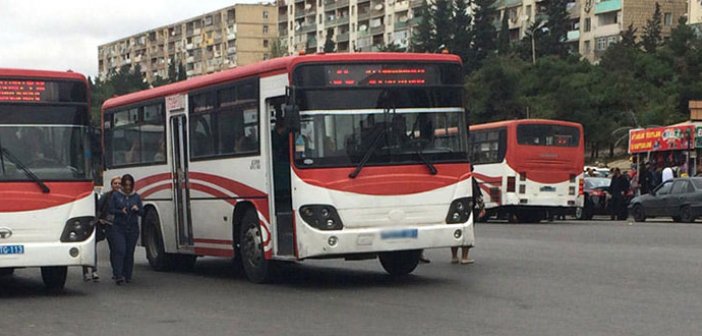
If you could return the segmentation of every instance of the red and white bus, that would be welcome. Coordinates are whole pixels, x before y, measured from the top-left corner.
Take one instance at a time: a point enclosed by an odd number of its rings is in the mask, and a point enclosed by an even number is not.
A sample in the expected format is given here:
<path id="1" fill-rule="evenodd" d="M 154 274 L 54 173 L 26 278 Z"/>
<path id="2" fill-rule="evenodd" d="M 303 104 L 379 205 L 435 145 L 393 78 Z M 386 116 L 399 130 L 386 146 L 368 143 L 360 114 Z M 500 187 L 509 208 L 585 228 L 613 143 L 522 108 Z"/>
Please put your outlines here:
<path id="1" fill-rule="evenodd" d="M 505 121 L 470 126 L 470 135 L 474 176 L 478 181 L 482 191 L 489 217 L 508 218 L 512 221 L 529 222 L 537 222 L 549 216 L 571 214 L 575 213 L 577 197 L 583 177 L 584 155 L 583 127 L 579 124 L 570 122 L 551 120 L 528 119 Z"/>
<path id="2" fill-rule="evenodd" d="M 462 98 L 462 66 L 458 56 L 399 53 L 364 53 L 296 56 L 275 59 L 111 99 L 103 105 L 104 144 L 108 176 L 132 173 L 146 209 L 142 232 L 149 262 L 156 270 L 192 265 L 197 256 L 239 257 L 248 278 L 255 282 L 267 281 L 274 260 L 296 261 L 311 258 L 378 258 L 390 274 L 408 274 L 415 269 L 422 249 L 473 244 L 466 118 Z M 451 129 L 462 129 L 451 136 L 435 136 Z"/>
<path id="3" fill-rule="evenodd" d="M 0 275 L 11 275 L 16 268 L 41 267 L 41 274 L 46 287 L 52 290 L 61 290 L 65 284 L 68 266 L 89 266 L 95 263 L 95 244 L 93 232 L 96 199 L 93 190 L 92 158 L 89 137 L 89 98 L 87 81 L 84 76 L 77 73 L 10 69 L 0 69 Z"/>

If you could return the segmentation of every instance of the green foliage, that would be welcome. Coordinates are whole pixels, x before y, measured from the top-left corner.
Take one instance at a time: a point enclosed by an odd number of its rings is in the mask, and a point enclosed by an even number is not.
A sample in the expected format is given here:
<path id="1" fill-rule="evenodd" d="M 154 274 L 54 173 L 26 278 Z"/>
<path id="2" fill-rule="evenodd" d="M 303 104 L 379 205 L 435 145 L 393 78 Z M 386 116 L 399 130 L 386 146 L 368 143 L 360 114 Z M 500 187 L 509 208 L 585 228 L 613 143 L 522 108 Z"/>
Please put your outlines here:
<path id="1" fill-rule="evenodd" d="M 393 42 L 391 42 L 391 43 L 378 48 L 378 51 L 381 52 L 403 52 L 406 50 L 399 45 Z"/>
<path id="2" fill-rule="evenodd" d="M 566 42 L 569 29 L 569 15 L 567 11 L 567 4 L 571 0 L 546 0 L 542 2 L 545 7 L 544 13 L 546 17 L 544 36 L 538 40 L 542 55 L 551 55 L 563 57 L 567 56 L 569 52 Z"/>
<path id="3" fill-rule="evenodd" d="M 99 78 L 89 79 L 91 90 L 91 119 L 95 127 L 99 126 L 100 118 L 100 109 L 104 101 L 112 97 L 142 90 L 149 88 L 143 77 L 140 66 L 137 64 L 132 68 L 128 65 L 122 66 L 118 72 L 110 71 L 104 80 L 100 80 Z"/>
<path id="4" fill-rule="evenodd" d="M 661 34 L 662 28 L 662 16 L 659 2 L 656 2 L 654 12 L 652 17 L 648 19 L 644 28 L 644 32 L 641 43 L 645 51 L 652 53 L 656 51 L 662 40 Z"/>
<path id="5" fill-rule="evenodd" d="M 333 38 L 333 33 L 334 35 L 333 29 L 329 29 L 326 35 L 326 39 L 324 45 L 324 52 L 327 53 L 331 53 L 335 52 L 336 46 L 336 45 L 332 38 Z"/>
<path id="6" fill-rule="evenodd" d="M 467 62 L 470 55 L 470 49 L 472 40 L 471 31 L 471 23 L 472 19 L 468 11 L 470 3 L 469 0 L 455 0 L 454 13 L 451 24 L 453 31 L 450 39 L 447 44 L 448 50 L 452 53 L 460 56 L 464 63 Z"/>
<path id="7" fill-rule="evenodd" d="M 503 55 L 508 55 L 511 51 L 511 45 L 509 27 L 509 19 L 508 15 L 503 15 L 497 41 L 497 46 L 498 54 Z"/>
<path id="8" fill-rule="evenodd" d="M 439 46 L 435 40 L 435 30 L 432 17 L 427 0 L 423 0 L 422 5 L 417 11 L 414 18 L 418 23 L 413 31 L 412 40 L 411 38 L 412 50 L 415 52 L 435 52 Z"/>
<path id="9" fill-rule="evenodd" d="M 287 53 L 279 39 L 274 39 L 271 45 L 270 54 L 270 58 L 276 58 L 285 56 Z"/>
<path id="10" fill-rule="evenodd" d="M 494 24 L 494 18 L 497 17 L 497 12 L 494 6 L 496 0 L 474 0 L 474 6 L 472 39 L 473 45 L 470 55 L 470 60 L 466 65 L 468 73 L 480 68 L 483 61 L 490 56 L 494 54 L 497 49 L 497 31 Z"/>

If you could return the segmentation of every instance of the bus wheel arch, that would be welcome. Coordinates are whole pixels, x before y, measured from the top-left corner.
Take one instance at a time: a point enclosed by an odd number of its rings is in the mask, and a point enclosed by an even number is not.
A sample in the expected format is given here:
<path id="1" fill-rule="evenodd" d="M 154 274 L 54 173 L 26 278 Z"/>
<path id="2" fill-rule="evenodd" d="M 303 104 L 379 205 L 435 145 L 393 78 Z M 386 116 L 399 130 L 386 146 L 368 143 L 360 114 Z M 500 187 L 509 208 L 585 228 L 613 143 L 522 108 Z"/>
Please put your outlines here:
<path id="1" fill-rule="evenodd" d="M 242 267 L 244 273 L 249 280 L 255 283 L 265 283 L 270 281 L 271 277 L 271 261 L 265 259 L 263 236 L 259 218 L 255 206 L 249 202 L 242 202 L 235 207 L 233 230 L 235 246 L 238 261 Z"/>
<path id="2" fill-rule="evenodd" d="M 160 219 L 158 212 L 153 206 L 147 206 L 145 209 L 145 213 L 142 228 L 142 245 L 145 247 L 147 259 L 151 267 L 155 270 L 160 272 L 173 270 L 175 264 L 175 259 L 174 255 L 165 252 L 165 243 L 164 243 Z"/>

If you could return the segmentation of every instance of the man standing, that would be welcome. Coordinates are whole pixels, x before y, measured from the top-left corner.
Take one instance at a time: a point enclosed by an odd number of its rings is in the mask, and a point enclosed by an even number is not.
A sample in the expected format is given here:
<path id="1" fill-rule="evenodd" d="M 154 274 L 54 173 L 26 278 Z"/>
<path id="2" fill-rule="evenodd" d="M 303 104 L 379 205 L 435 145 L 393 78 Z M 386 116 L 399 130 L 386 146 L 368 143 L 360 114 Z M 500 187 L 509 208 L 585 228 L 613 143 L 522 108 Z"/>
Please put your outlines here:
<path id="1" fill-rule="evenodd" d="M 611 195 L 610 208 L 610 213 L 612 221 L 616 218 L 620 220 L 625 220 L 627 217 L 627 212 L 625 196 L 630 187 L 628 179 L 622 174 L 619 168 L 614 168 L 609 188 L 609 191 Z"/>

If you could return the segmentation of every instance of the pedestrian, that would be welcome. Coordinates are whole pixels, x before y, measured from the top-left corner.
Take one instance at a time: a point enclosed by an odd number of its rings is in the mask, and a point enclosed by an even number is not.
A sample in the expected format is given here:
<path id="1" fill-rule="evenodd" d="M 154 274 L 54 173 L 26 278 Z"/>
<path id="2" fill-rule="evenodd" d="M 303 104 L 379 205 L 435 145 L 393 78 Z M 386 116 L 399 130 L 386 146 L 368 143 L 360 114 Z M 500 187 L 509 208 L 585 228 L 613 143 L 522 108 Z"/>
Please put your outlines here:
<path id="1" fill-rule="evenodd" d="M 111 179 L 111 190 L 101 196 L 98 202 L 98 206 L 96 216 L 97 220 L 95 226 L 96 237 L 95 260 L 95 266 L 83 266 L 83 277 L 84 281 L 90 281 L 99 282 L 99 277 L 97 263 L 98 263 L 97 252 L 97 243 L 105 239 L 105 232 L 108 225 L 112 225 L 112 223 L 114 216 L 109 214 L 109 204 L 113 193 L 120 190 L 121 186 L 121 176 L 116 176 Z"/>
<path id="2" fill-rule="evenodd" d="M 486 214 L 482 193 L 475 177 L 476 176 L 471 176 L 472 183 L 473 209 L 472 208 L 473 220 L 474 226 L 478 219 L 483 218 Z M 460 264 L 471 264 L 475 262 L 472 258 L 469 257 L 469 252 L 472 247 L 472 245 L 468 246 L 461 246 L 461 255 Z M 459 264 L 458 253 L 458 247 L 451 247 L 451 255 L 452 253 L 451 263 L 455 264 Z M 473 171 L 473 167 L 471 165 L 471 172 Z"/>
<path id="3" fill-rule="evenodd" d="M 121 179 L 121 190 L 112 193 L 109 209 L 109 213 L 114 216 L 113 224 L 107 229 L 107 236 L 110 247 L 110 257 L 113 273 L 113 279 L 117 285 L 131 282 L 134 262 L 134 254 L 136 245 L 139 235 L 139 217 L 143 215 L 143 207 L 141 197 L 134 190 L 134 179 L 130 174 L 125 174 Z"/>
<path id="4" fill-rule="evenodd" d="M 649 193 L 652 188 L 654 169 L 653 171 L 653 166 L 651 162 L 648 162 L 641 170 L 639 174 L 639 181 L 640 193 L 643 195 Z"/>
<path id="5" fill-rule="evenodd" d="M 627 212 L 625 196 L 630 187 L 629 181 L 621 172 L 619 168 L 614 168 L 609 188 L 609 191 L 611 195 L 610 208 L 610 215 L 612 220 L 616 219 L 623 220 L 627 219 Z"/>
<path id="6" fill-rule="evenodd" d="M 674 178 L 674 173 L 672 167 L 668 166 L 665 168 L 664 168 L 662 172 L 661 183 L 663 183 Z"/>

